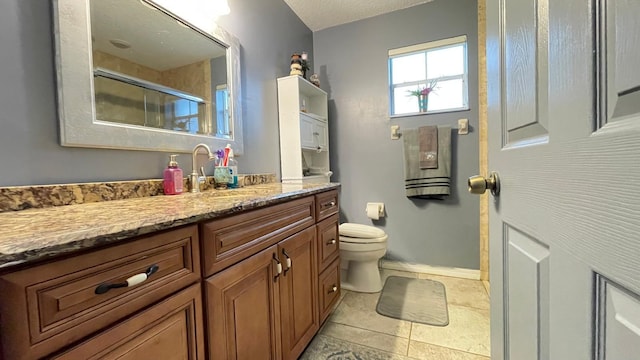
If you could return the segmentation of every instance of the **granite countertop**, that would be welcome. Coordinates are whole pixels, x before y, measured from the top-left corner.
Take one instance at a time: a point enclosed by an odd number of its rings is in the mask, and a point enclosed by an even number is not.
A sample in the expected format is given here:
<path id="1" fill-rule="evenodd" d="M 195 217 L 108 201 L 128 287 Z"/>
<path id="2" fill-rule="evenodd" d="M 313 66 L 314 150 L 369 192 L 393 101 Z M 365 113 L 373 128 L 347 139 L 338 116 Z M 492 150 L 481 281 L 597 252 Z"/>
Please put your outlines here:
<path id="1" fill-rule="evenodd" d="M 210 219 L 247 210 L 261 207 L 337 188 L 340 184 L 291 184 L 272 183 L 227 190 L 210 190 L 197 194 L 187 193 L 176 196 L 158 196 L 72 205 L 0 213 L 0 269 L 92 247 L 115 242 L 135 236 Z"/>

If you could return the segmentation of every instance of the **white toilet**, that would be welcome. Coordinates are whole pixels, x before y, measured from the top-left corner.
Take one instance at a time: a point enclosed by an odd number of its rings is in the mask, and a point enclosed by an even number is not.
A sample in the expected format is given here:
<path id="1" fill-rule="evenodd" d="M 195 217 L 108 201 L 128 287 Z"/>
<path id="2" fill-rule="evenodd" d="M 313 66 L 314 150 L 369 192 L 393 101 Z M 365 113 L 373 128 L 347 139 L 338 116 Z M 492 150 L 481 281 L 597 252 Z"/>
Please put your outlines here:
<path id="1" fill-rule="evenodd" d="M 373 293 L 381 291 L 382 285 L 378 263 L 379 259 L 385 255 L 387 248 L 387 242 L 388 236 L 383 230 L 370 226 L 360 224 L 348 223 L 344 223 L 339 226 L 341 267 L 347 271 L 342 273 L 341 286 L 344 289 L 358 292 Z"/>

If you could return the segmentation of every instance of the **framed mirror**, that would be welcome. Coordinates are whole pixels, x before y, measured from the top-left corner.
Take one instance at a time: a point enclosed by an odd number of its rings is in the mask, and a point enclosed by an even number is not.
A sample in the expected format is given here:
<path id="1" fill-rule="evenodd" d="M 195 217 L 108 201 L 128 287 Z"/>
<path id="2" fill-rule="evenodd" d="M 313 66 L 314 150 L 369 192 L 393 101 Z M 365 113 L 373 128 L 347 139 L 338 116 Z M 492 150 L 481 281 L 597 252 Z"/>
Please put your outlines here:
<path id="1" fill-rule="evenodd" d="M 205 143 L 214 148 L 222 148 L 229 142 L 236 153 L 243 153 L 241 105 L 239 43 L 235 37 L 215 25 L 214 18 L 206 19 L 198 9 L 188 9 L 184 2 L 157 0 L 55 0 L 54 5 L 54 19 L 56 39 L 56 59 L 61 145 L 67 146 L 182 152 L 190 152 L 197 143 Z"/>

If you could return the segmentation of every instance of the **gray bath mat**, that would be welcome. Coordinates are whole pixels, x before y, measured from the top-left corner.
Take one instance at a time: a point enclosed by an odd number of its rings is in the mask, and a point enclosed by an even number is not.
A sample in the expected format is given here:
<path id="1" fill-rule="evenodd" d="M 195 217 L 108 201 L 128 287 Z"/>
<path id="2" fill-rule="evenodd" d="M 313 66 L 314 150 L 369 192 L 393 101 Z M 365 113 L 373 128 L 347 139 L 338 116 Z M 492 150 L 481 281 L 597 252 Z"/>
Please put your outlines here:
<path id="1" fill-rule="evenodd" d="M 383 289 L 380 295 L 376 309 L 377 313 L 393 318 L 437 326 L 445 326 L 449 323 L 445 289 L 443 284 L 433 280 L 409 278 L 394 276 L 389 276 L 386 281 Z"/>

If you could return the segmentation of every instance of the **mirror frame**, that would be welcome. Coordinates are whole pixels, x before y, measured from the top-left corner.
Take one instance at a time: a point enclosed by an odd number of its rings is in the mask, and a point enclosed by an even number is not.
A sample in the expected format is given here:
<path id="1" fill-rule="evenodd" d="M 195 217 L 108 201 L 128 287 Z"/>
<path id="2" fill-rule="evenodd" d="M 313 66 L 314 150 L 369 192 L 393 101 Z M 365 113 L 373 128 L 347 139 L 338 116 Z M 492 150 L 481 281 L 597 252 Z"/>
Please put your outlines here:
<path id="1" fill-rule="evenodd" d="M 231 139 L 172 131 L 163 129 L 149 128 L 99 120 L 96 119 L 94 87 L 90 12 L 90 0 L 54 0 L 53 9 L 55 40 L 55 55 L 60 133 L 61 146 L 176 152 L 191 152 L 197 144 L 204 143 L 213 148 L 221 148 L 230 143 L 236 155 L 243 154 L 243 142 L 241 92 L 240 61 L 240 43 L 234 36 L 214 24 L 211 29 L 203 29 L 187 19 L 188 12 L 177 9 L 173 12 L 153 1 L 144 0 L 145 3 L 183 23 L 194 30 L 227 48 L 227 84 L 230 95 Z M 176 13 L 183 13 L 179 17 Z"/>

